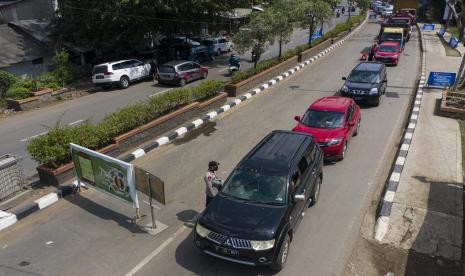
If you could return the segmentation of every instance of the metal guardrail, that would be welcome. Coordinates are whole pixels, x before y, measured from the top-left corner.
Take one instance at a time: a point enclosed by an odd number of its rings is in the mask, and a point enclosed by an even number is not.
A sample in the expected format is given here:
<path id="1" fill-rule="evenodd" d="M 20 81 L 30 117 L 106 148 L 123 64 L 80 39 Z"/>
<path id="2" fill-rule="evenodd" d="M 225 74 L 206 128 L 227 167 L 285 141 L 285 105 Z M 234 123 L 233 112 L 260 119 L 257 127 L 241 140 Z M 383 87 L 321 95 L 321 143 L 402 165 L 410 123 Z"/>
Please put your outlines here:
<path id="1" fill-rule="evenodd" d="M 0 157 L 0 202 L 6 199 L 10 198 L 23 189 L 25 184 L 25 179 L 22 160 L 22 157 L 14 155 L 4 155 Z"/>

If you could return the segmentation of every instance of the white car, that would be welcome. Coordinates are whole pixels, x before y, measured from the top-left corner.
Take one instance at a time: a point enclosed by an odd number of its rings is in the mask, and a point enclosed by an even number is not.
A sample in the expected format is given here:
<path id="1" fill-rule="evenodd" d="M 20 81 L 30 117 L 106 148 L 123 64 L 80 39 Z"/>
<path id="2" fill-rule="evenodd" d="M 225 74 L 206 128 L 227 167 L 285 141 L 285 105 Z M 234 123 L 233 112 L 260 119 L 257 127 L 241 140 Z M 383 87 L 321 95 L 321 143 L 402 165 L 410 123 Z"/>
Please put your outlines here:
<path id="1" fill-rule="evenodd" d="M 216 37 L 212 38 L 209 38 L 202 41 L 202 45 L 203 44 L 208 47 L 208 46 L 213 45 L 214 47 L 214 53 L 217 55 L 221 55 L 222 52 L 228 52 L 232 51 L 233 45 L 232 47 L 232 43 L 225 38 L 223 37 Z"/>
<path id="2" fill-rule="evenodd" d="M 393 14 L 393 6 L 391 5 L 385 7 L 383 7 L 385 8 L 381 10 L 381 13 L 383 17 L 390 16 Z"/>
<path id="3" fill-rule="evenodd" d="M 122 88 L 126 88 L 129 87 L 130 83 L 140 79 L 149 78 L 153 79 L 153 75 L 150 64 L 145 64 L 138 60 L 120 60 L 120 61 L 105 63 L 94 66 L 92 74 L 92 81 L 94 85 L 106 88 L 116 84 Z"/>

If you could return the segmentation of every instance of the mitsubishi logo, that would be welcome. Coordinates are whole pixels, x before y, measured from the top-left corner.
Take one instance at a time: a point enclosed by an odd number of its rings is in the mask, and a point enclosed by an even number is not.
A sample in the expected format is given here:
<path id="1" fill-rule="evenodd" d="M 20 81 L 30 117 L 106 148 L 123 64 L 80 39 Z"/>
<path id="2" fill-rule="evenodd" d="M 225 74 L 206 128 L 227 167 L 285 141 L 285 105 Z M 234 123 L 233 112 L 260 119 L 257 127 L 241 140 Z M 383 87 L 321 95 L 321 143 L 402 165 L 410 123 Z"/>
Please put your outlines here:
<path id="1" fill-rule="evenodd" d="M 232 244 L 230 238 L 226 239 L 226 241 L 224 242 L 224 246 L 225 245 L 232 247 Z"/>

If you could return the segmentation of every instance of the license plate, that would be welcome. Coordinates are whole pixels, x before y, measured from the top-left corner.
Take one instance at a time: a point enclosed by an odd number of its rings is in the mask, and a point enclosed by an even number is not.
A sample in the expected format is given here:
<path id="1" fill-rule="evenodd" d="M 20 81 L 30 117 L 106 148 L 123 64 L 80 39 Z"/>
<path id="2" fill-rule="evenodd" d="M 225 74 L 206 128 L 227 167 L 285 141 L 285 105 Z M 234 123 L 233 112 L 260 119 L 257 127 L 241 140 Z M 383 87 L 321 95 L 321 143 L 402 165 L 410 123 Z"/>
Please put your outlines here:
<path id="1" fill-rule="evenodd" d="M 234 256 L 239 256 L 239 252 L 236 250 L 223 247 L 219 246 L 215 246 L 215 250 L 218 252 L 222 253 L 223 254 Z"/>
<path id="2" fill-rule="evenodd" d="M 355 95 L 354 100 L 361 100 L 364 98 L 360 96 L 356 96 Z"/>
<path id="3" fill-rule="evenodd" d="M 100 76 L 96 76 L 96 79 L 104 79 L 104 76 L 98 75 Z"/>
<path id="4" fill-rule="evenodd" d="M 162 79 L 171 79 L 169 75 L 160 75 L 158 76 Z"/>

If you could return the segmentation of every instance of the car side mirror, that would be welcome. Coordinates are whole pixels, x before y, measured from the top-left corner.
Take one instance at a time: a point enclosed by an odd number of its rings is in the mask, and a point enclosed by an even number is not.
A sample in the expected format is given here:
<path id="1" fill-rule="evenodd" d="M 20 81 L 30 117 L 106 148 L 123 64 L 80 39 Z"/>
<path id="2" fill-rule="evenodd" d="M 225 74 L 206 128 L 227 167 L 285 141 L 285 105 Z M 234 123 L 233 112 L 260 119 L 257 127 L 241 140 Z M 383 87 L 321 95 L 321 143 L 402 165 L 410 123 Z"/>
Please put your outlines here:
<path id="1" fill-rule="evenodd" d="M 342 77 L 342 80 L 347 80 L 347 78 L 346 77 Z"/>
<path id="2" fill-rule="evenodd" d="M 293 118 L 298 122 L 302 121 L 301 120 L 301 117 L 297 115 Z"/>
<path id="3" fill-rule="evenodd" d="M 295 194 L 294 196 L 294 200 L 297 201 L 305 201 L 305 194 Z"/>
<path id="4" fill-rule="evenodd" d="M 349 122 L 346 124 L 350 127 L 356 126 L 355 125 L 355 123 L 353 122 Z"/>

